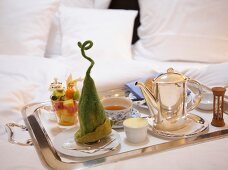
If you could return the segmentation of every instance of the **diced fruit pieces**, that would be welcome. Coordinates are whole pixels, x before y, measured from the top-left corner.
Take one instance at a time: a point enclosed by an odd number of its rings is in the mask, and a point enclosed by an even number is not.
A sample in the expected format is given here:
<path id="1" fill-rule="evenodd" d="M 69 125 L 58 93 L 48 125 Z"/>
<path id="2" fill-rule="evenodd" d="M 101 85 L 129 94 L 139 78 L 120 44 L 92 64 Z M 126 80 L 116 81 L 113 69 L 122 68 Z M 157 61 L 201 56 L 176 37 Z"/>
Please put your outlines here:
<path id="1" fill-rule="evenodd" d="M 73 125 L 77 120 L 77 116 L 76 112 L 73 114 L 69 114 L 68 111 L 63 109 L 64 110 L 60 110 L 56 112 L 59 120 L 59 124 L 61 125 L 68 126 Z"/>
<path id="2" fill-rule="evenodd" d="M 68 100 L 63 102 L 64 108 L 69 112 L 67 113 L 75 114 L 73 113 L 77 112 L 78 107 L 77 109 L 77 103 L 75 101 L 71 100 Z"/>
<path id="3" fill-rule="evenodd" d="M 68 112 L 68 113 L 73 114 L 76 112 L 77 112 L 77 107 L 76 106 L 74 107 L 70 107 L 66 108 Z"/>
<path id="4" fill-rule="evenodd" d="M 79 92 L 80 91 L 76 90 L 76 82 L 80 80 L 81 79 L 76 80 L 72 80 L 72 78 L 70 75 L 69 78 L 67 80 L 67 88 L 65 91 L 64 87 L 61 86 L 61 88 L 53 88 L 53 91 L 51 96 L 50 97 L 52 102 L 53 110 L 55 111 L 58 118 L 58 122 L 59 124 L 67 126 L 75 124 L 77 119 L 78 104 L 77 102 L 79 99 Z"/>
<path id="5" fill-rule="evenodd" d="M 64 90 L 62 89 L 57 89 L 55 90 L 54 90 L 53 94 L 58 97 L 64 96 Z"/>
<path id="6" fill-rule="evenodd" d="M 60 102 L 56 101 L 58 102 L 53 102 L 54 108 L 56 111 L 60 110 L 64 108 L 63 105 L 63 104 L 64 103 Z"/>
<path id="7" fill-rule="evenodd" d="M 67 99 L 73 99 L 73 98 L 75 91 L 74 89 L 70 88 L 69 87 L 66 91 L 66 95 L 65 93 Z"/>
<path id="8" fill-rule="evenodd" d="M 52 97 L 51 95 L 51 100 L 55 101 L 56 99 L 57 101 L 58 97 L 53 95 Z"/>
<path id="9" fill-rule="evenodd" d="M 76 91 L 75 92 L 73 96 L 74 101 L 75 100 L 79 100 L 80 94 L 78 90 Z"/>
<path id="10" fill-rule="evenodd" d="M 73 99 L 69 99 L 71 100 L 67 100 L 63 101 L 63 106 L 68 107 L 73 107 L 74 106 L 74 102 Z"/>

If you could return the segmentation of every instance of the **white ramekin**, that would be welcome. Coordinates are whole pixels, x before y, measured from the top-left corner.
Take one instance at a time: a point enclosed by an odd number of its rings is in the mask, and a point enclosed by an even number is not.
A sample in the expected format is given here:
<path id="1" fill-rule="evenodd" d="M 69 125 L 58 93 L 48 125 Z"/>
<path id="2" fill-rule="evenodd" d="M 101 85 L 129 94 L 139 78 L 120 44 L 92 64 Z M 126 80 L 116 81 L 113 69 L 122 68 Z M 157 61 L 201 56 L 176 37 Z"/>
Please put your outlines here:
<path id="1" fill-rule="evenodd" d="M 125 133 L 128 141 L 134 143 L 140 143 L 146 140 L 147 136 L 147 131 L 148 123 L 146 119 L 142 118 L 131 118 L 127 119 L 123 122 L 124 128 Z"/>

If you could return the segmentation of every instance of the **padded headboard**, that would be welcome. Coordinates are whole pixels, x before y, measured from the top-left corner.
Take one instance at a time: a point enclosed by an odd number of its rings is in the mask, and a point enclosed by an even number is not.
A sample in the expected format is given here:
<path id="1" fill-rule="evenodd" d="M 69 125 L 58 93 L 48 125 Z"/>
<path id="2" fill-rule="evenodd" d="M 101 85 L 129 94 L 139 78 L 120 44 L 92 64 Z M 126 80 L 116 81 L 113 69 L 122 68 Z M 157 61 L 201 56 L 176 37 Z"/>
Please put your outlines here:
<path id="1" fill-rule="evenodd" d="M 138 14 L 135 20 L 135 22 L 133 32 L 132 44 L 134 44 L 139 38 L 137 32 L 137 28 L 139 27 L 140 23 L 139 17 L 140 15 L 138 0 L 112 0 L 110 4 L 109 9 L 119 9 L 134 10 L 138 10 Z"/>

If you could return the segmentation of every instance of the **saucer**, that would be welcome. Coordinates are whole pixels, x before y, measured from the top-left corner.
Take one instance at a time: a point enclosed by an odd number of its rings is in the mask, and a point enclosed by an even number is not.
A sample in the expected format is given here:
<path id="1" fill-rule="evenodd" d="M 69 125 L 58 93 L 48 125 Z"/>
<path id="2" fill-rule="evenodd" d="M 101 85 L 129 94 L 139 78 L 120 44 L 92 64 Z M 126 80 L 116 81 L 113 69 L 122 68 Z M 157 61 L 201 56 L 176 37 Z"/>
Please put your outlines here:
<path id="1" fill-rule="evenodd" d="M 226 98 L 224 98 L 224 102 L 227 106 L 228 104 L 228 99 Z"/>
<path id="2" fill-rule="evenodd" d="M 213 93 L 204 93 L 203 92 L 202 97 L 200 104 L 198 106 L 199 109 L 209 111 L 213 110 Z M 228 105 L 228 99 L 224 98 L 224 105 Z"/>
<path id="3" fill-rule="evenodd" d="M 112 152 L 113 151 L 108 149 L 110 148 L 117 148 L 120 143 L 120 135 L 114 130 L 112 130 L 112 132 L 109 136 L 104 138 L 99 141 L 101 142 L 90 144 L 79 144 L 74 141 L 74 135 L 78 128 L 71 128 L 60 133 L 54 138 L 53 143 L 54 148 L 60 153 L 65 155 L 75 157 L 82 158 L 96 156 L 104 154 L 110 152 Z M 90 148 L 87 150 L 93 149 L 98 149 L 102 147 L 102 149 L 96 152 L 92 153 L 88 153 L 80 151 L 80 149 L 86 150 L 87 147 L 88 149 L 88 145 Z M 73 147 L 78 148 L 74 150 L 68 149 L 63 145 L 67 143 L 72 145 L 76 145 Z"/>
<path id="4" fill-rule="evenodd" d="M 199 109 L 208 111 L 213 110 L 213 94 L 211 93 L 203 93 L 202 96 L 200 104 L 198 106 Z"/>
<path id="5" fill-rule="evenodd" d="M 208 130 L 208 126 L 209 126 L 208 122 L 206 121 L 201 117 L 197 115 L 188 113 L 190 114 L 187 114 L 186 126 L 178 130 L 169 131 L 165 130 L 158 130 L 153 127 L 153 123 L 151 119 L 149 121 L 148 119 L 149 126 L 150 124 L 149 130 L 155 135 L 164 138 L 168 139 L 172 139 L 185 138 L 199 135 L 202 133 L 206 132 Z"/>
<path id="6" fill-rule="evenodd" d="M 199 109 L 208 111 L 213 110 L 213 94 L 210 88 L 208 87 L 205 88 L 205 86 L 203 86 L 204 90 L 203 88 L 202 98 L 200 104 L 198 106 Z M 226 106 L 227 105 L 228 107 L 228 98 L 225 98 L 224 96 L 224 106 Z M 225 94 L 227 97 L 228 93 L 228 92 L 226 92 Z"/>
<path id="7" fill-rule="evenodd" d="M 141 116 L 140 112 L 136 109 L 134 108 L 132 108 L 132 112 L 130 114 L 127 118 L 136 118 Z M 123 128 L 123 121 L 125 120 L 121 120 L 121 121 L 114 122 L 114 124 L 112 126 L 113 129 Z"/>
<path id="8" fill-rule="evenodd" d="M 144 99 L 137 99 L 135 95 L 133 93 L 129 93 L 128 98 L 132 100 L 133 104 L 136 106 L 138 106 L 142 108 L 147 108 L 148 109 L 146 102 Z"/>

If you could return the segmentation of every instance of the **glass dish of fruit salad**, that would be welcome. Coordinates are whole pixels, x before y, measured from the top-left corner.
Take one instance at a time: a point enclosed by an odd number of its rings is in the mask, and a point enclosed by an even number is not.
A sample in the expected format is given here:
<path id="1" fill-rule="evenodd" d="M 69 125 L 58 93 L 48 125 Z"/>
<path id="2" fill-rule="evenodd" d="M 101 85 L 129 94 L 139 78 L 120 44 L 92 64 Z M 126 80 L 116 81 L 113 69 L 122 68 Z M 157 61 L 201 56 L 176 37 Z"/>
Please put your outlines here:
<path id="1" fill-rule="evenodd" d="M 51 97 L 52 106 L 55 113 L 57 119 L 57 123 L 61 126 L 71 126 L 75 125 L 78 121 L 77 117 L 78 107 L 78 103 L 80 95 L 80 93 L 76 86 L 78 81 L 79 81 L 83 80 L 81 78 L 74 80 L 72 80 L 72 76 L 70 75 L 66 81 L 67 88 L 65 89 L 62 85 L 62 83 L 58 82 L 56 78 L 53 83 L 51 83 L 50 89 L 52 92 L 50 99 Z"/>

